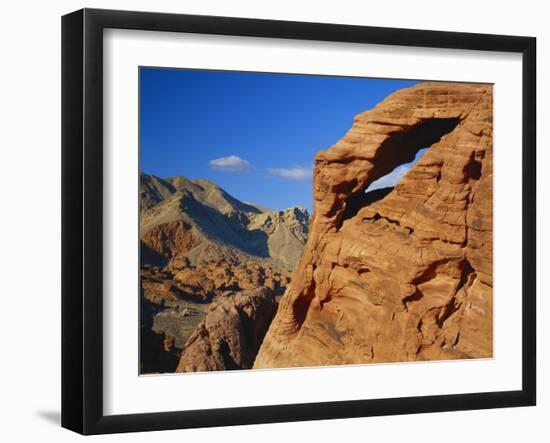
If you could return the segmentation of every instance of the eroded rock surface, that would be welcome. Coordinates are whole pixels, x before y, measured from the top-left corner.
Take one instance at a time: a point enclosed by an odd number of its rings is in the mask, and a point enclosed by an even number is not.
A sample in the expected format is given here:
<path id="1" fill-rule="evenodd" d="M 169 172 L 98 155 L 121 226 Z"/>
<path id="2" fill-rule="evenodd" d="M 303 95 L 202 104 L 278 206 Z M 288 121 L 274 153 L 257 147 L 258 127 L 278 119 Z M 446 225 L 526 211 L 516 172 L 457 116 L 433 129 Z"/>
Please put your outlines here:
<path id="1" fill-rule="evenodd" d="M 213 301 L 205 318 L 196 328 L 181 351 L 181 357 L 176 372 L 217 371 L 221 370 L 250 369 L 261 343 L 277 309 L 277 304 L 271 290 L 264 288 L 249 290 L 220 295 Z"/>
<path id="2" fill-rule="evenodd" d="M 492 143 L 492 85 L 424 83 L 395 92 L 372 109 L 356 116 L 352 128 L 336 145 L 316 155 L 314 174 L 314 212 L 307 244 L 254 364 L 255 368 L 302 366 L 488 357 L 492 356 L 492 213 L 493 156 Z M 412 161 L 419 150 L 431 146 L 394 188 L 375 196 L 366 191 L 371 183 L 400 165 Z"/>

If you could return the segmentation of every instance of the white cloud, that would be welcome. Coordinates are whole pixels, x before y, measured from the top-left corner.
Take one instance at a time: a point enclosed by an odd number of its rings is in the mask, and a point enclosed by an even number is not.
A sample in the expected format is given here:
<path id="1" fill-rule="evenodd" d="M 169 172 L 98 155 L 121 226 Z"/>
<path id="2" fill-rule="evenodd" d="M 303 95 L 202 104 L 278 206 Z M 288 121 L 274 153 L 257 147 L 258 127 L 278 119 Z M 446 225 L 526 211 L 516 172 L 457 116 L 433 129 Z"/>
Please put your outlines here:
<path id="1" fill-rule="evenodd" d="M 233 155 L 228 156 L 215 159 L 209 161 L 209 166 L 213 169 L 229 172 L 239 172 L 244 170 L 248 168 L 251 164 L 246 160 L 240 158 L 240 157 Z"/>
<path id="2" fill-rule="evenodd" d="M 402 165 L 396 168 L 390 173 L 374 181 L 368 188 L 367 192 L 372 190 L 395 186 L 400 179 L 409 171 L 412 166 L 410 163 L 406 165 Z"/>
<path id="3" fill-rule="evenodd" d="M 292 168 L 269 168 L 268 170 L 270 174 L 289 179 L 298 181 L 307 180 L 311 179 L 313 174 L 312 168 L 306 168 L 297 166 Z"/>

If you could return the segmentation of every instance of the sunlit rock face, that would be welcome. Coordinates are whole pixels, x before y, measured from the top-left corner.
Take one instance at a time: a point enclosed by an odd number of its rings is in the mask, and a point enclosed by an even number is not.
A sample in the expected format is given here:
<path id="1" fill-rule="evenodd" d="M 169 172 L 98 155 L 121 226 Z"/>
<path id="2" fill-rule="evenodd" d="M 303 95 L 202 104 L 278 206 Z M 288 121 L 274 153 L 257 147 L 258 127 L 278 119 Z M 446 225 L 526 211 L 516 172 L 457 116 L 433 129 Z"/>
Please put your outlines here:
<path id="1" fill-rule="evenodd" d="M 348 133 L 331 148 L 316 155 L 314 175 L 314 212 L 307 244 L 254 364 L 255 368 L 284 367 L 492 357 L 492 195 L 493 191 L 492 116 L 492 85 L 424 83 L 395 92 L 371 110 L 358 115 Z M 412 161 L 419 149 L 430 148 L 394 188 L 367 193 L 368 185 L 400 165 Z"/>

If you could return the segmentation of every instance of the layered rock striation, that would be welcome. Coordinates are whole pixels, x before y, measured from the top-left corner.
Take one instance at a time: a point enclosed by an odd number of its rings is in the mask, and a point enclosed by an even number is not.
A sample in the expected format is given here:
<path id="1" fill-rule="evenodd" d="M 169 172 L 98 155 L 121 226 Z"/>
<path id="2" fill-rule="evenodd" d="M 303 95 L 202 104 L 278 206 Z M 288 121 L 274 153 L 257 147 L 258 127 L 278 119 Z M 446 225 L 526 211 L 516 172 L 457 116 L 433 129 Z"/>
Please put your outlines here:
<path id="1" fill-rule="evenodd" d="M 333 147 L 316 155 L 314 173 L 314 212 L 308 240 L 296 270 L 254 363 L 254 368 L 261 368 L 492 357 L 492 222 L 493 156 L 492 85 L 424 83 L 395 92 L 371 110 L 358 115 L 348 133 Z M 412 161 L 419 150 L 427 147 L 427 151 L 392 190 L 368 192 L 369 184 L 401 165 Z"/>

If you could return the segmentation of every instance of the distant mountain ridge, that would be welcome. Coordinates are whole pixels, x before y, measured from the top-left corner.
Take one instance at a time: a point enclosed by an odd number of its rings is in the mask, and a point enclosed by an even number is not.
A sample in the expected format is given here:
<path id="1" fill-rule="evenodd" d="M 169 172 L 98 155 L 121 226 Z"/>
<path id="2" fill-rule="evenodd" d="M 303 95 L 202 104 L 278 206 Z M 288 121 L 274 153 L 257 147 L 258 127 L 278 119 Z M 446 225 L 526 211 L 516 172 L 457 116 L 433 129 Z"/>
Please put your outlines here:
<path id="1" fill-rule="evenodd" d="M 213 182 L 205 179 L 190 180 L 183 176 L 161 178 L 141 172 L 140 179 L 140 233 L 142 241 L 156 252 L 171 259 L 183 253 L 192 264 L 229 255 L 242 255 L 249 258 L 261 260 L 292 270 L 295 266 L 300 256 L 308 234 L 309 215 L 306 209 L 297 206 L 281 211 L 269 211 L 256 204 L 241 202 Z M 181 223 L 179 230 L 173 223 Z"/>

